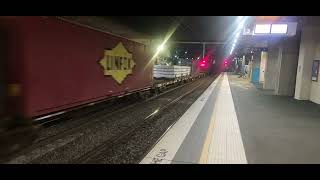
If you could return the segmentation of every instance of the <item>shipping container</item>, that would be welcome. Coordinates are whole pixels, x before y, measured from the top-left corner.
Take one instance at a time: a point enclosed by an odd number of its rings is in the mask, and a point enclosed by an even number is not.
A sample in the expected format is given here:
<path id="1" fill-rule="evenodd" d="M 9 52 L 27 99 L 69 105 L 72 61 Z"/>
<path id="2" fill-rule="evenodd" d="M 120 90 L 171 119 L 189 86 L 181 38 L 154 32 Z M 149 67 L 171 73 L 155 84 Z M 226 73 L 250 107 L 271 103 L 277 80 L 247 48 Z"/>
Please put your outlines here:
<path id="1" fill-rule="evenodd" d="M 15 17 L 0 17 L 1 37 L 6 37 L 7 41 L 5 43 L 7 57 L 4 59 L 8 66 L 6 87 L 2 86 L 3 79 L 1 79 L 0 100 L 2 101 L 5 89 L 9 89 L 9 99 L 8 104 L 10 110 L 20 113 L 27 117 L 34 117 L 66 109 L 134 91 L 151 88 L 153 79 L 152 74 L 152 64 L 148 63 L 151 56 L 144 45 L 119 36 L 62 20 L 56 17 L 38 16 L 19 16 Z"/>

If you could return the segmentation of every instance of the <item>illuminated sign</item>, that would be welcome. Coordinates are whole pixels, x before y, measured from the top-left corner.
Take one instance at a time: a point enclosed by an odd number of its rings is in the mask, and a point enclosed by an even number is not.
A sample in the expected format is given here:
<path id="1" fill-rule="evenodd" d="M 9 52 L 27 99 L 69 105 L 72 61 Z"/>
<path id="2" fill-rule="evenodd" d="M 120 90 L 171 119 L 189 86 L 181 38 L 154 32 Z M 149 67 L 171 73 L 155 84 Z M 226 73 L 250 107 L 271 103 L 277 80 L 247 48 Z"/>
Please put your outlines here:
<path id="1" fill-rule="evenodd" d="M 271 34 L 285 34 L 287 33 L 288 25 L 286 24 L 272 24 L 271 30 Z"/>
<path id="2" fill-rule="evenodd" d="M 251 36 L 294 36 L 296 35 L 297 27 L 297 22 L 280 22 L 282 23 L 276 22 L 278 23 L 259 23 L 255 24 L 245 27 L 243 32 L 242 35 Z"/>
<path id="3" fill-rule="evenodd" d="M 256 24 L 254 33 L 257 34 L 268 34 L 270 33 L 271 25 L 272 24 Z"/>
<path id="4" fill-rule="evenodd" d="M 135 65 L 135 63 L 132 58 L 132 54 L 128 52 L 121 42 L 116 46 L 116 47 L 111 50 L 105 50 L 104 57 L 100 60 L 100 64 L 104 69 L 104 75 L 108 75 L 113 77 L 113 78 L 117 83 L 121 84 L 126 77 L 130 74 L 132 74 L 132 70 Z"/>

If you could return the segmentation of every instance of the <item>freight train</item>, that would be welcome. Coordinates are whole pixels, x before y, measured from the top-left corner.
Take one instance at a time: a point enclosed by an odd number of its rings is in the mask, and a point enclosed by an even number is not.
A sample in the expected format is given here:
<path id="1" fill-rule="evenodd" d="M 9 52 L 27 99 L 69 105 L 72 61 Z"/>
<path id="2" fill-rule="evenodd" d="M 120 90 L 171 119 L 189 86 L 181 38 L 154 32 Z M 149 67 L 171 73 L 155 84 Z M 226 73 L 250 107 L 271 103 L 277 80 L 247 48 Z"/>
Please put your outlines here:
<path id="1" fill-rule="evenodd" d="M 114 97 L 135 93 L 152 92 L 160 86 L 153 83 L 153 65 L 149 62 L 152 56 L 148 49 L 145 45 L 120 36 L 70 22 L 57 17 L 39 16 L 7 16 L 0 18 L 0 94 L 0 133 L 19 124 L 30 124 L 34 118 L 91 103 Z M 0 136 L 0 143 L 6 141 L 6 136 Z"/>

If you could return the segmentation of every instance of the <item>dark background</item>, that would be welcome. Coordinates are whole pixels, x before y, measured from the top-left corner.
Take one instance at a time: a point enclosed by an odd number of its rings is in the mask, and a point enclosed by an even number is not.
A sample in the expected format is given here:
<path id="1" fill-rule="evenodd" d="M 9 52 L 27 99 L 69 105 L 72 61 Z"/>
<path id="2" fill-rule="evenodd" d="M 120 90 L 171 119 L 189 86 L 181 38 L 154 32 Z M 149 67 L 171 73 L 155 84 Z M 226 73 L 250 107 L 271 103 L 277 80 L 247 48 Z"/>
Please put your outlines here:
<path id="1" fill-rule="evenodd" d="M 179 25 L 177 30 L 173 35 L 172 39 L 176 40 L 191 41 L 225 41 L 231 28 L 236 16 L 103 16 L 103 17 L 112 19 L 118 21 L 116 22 L 122 23 L 139 32 L 154 36 L 164 36 L 173 24 L 178 23 Z"/>

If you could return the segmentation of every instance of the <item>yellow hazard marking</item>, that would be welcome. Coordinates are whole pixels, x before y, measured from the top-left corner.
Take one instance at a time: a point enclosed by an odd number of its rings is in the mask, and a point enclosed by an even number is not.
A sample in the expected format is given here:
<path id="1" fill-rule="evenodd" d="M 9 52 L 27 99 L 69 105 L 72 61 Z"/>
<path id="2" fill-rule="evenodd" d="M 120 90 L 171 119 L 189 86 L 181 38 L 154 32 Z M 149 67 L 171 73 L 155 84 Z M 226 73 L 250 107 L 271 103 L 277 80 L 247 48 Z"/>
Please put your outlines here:
<path id="1" fill-rule="evenodd" d="M 213 136 L 214 125 L 215 121 L 214 116 L 215 118 L 215 108 L 211 117 L 210 123 L 207 133 L 204 145 L 203 146 L 201 156 L 199 162 L 201 164 L 207 164 L 208 162 L 209 150 L 210 146 Z"/>

